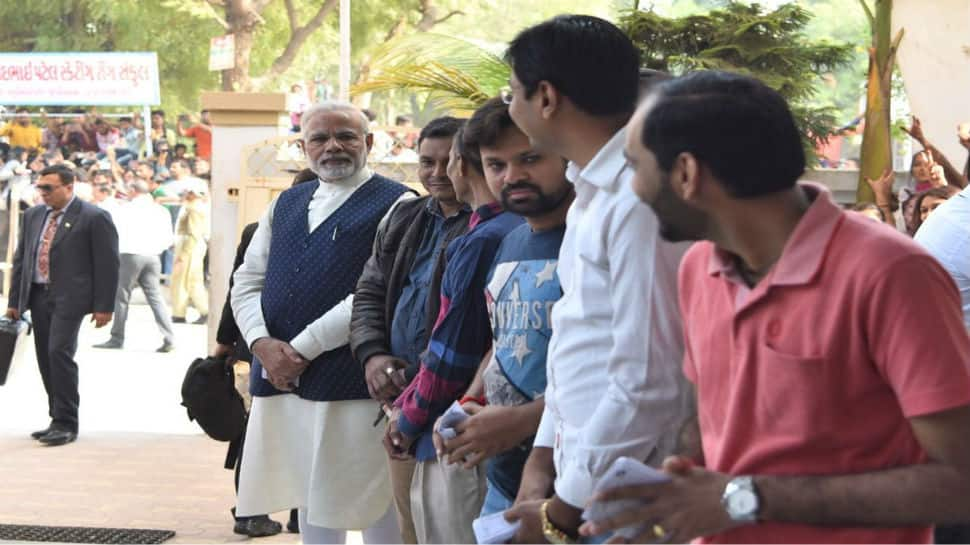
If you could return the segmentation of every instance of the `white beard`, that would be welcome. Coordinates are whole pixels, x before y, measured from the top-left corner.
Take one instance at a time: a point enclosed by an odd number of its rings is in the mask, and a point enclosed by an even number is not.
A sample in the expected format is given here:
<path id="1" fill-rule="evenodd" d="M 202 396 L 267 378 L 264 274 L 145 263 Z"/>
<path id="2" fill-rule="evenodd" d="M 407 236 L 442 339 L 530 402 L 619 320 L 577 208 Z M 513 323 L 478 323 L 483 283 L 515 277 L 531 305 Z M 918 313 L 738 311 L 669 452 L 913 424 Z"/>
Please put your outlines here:
<path id="1" fill-rule="evenodd" d="M 310 169 L 322 180 L 326 182 L 337 182 L 351 177 L 357 173 L 363 166 L 363 160 L 359 167 L 352 161 L 341 165 L 327 165 L 320 163 L 310 165 Z"/>

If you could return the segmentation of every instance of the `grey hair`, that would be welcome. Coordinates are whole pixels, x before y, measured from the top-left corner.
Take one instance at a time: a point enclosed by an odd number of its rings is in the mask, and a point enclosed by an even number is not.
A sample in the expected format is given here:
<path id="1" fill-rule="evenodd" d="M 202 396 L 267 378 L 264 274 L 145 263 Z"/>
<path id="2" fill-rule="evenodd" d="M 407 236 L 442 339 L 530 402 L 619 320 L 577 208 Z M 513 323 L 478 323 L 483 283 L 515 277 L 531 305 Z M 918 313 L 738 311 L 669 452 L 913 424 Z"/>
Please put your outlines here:
<path id="1" fill-rule="evenodd" d="M 313 104 L 302 113 L 300 123 L 300 127 L 305 139 L 305 129 L 310 119 L 322 113 L 337 111 L 351 111 L 355 113 L 359 116 L 363 133 L 365 137 L 369 134 L 369 127 L 370 121 L 360 108 L 350 102 L 339 100 L 329 100 Z"/>

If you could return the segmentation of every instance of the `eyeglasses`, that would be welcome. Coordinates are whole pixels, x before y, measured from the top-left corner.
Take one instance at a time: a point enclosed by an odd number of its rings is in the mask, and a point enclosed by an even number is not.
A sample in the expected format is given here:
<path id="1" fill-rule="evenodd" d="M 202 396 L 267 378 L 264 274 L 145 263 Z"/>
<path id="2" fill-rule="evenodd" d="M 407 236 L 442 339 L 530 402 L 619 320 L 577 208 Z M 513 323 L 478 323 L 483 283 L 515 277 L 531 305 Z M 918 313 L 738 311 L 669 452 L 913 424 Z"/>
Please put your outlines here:
<path id="1" fill-rule="evenodd" d="M 507 105 L 511 104 L 514 97 L 512 87 L 508 86 L 500 88 L 499 95 L 502 101 Z"/>
<path id="2" fill-rule="evenodd" d="M 64 185 L 37 184 L 39 185 L 35 185 L 36 189 L 44 193 L 49 193 L 63 186 Z"/>

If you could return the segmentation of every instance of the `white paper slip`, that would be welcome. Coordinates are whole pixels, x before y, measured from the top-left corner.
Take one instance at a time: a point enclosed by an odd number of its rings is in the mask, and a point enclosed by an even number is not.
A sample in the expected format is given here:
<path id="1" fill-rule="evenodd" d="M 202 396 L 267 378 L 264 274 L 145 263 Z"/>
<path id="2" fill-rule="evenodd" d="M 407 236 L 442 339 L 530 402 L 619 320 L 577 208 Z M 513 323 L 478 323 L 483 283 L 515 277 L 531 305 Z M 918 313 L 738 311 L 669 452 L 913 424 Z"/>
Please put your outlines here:
<path id="1" fill-rule="evenodd" d="M 605 475 L 596 483 L 595 492 L 600 492 L 621 487 L 663 483 L 670 481 L 669 475 L 631 458 L 625 457 L 620 457 L 610 466 Z M 593 502 L 582 514 L 583 520 L 599 520 L 615 516 L 621 513 L 635 508 L 643 503 L 639 500 L 632 499 L 607 502 Z M 614 534 L 629 539 L 633 539 L 647 528 L 646 524 L 628 526 L 618 530 Z"/>
<path id="2" fill-rule="evenodd" d="M 455 401 L 440 418 L 438 425 L 438 432 L 444 439 L 449 440 L 454 438 L 458 435 L 454 427 L 469 417 L 458 401 Z"/>
<path id="3" fill-rule="evenodd" d="M 473 520 L 473 529 L 478 544 L 500 544 L 505 543 L 513 538 L 519 529 L 521 522 L 516 520 L 513 524 L 504 519 L 505 511 L 503 511 Z"/>

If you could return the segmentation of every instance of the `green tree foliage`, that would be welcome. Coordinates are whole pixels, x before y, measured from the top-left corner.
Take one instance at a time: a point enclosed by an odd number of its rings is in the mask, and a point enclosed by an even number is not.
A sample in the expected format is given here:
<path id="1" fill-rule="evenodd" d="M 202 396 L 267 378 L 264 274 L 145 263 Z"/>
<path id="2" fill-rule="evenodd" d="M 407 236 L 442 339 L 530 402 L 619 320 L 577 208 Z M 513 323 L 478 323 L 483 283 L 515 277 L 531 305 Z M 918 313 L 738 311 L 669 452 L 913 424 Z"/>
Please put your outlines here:
<path id="1" fill-rule="evenodd" d="M 789 102 L 806 138 L 806 150 L 811 153 L 817 143 L 832 134 L 837 122 L 832 108 L 812 104 L 822 74 L 830 73 L 846 63 L 852 57 L 851 45 L 807 39 L 804 30 L 812 15 L 805 9 L 792 3 L 782 5 L 775 10 L 767 11 L 760 6 L 731 2 L 723 7 L 706 13 L 668 19 L 652 11 L 629 11 L 622 16 L 620 24 L 641 49 L 643 66 L 678 74 L 693 70 L 712 69 L 732 71 L 756 77 L 781 93 Z"/>
<path id="2" fill-rule="evenodd" d="M 217 76 L 207 70 L 209 36 L 217 32 L 215 25 L 202 21 L 186 20 L 185 16 L 158 3 L 133 0 L 54 0 L 45 2 L 0 2 L 0 19 L 6 23 L 0 26 L 0 50 L 26 52 L 96 51 L 154 51 L 158 53 L 163 109 L 173 112 L 197 110 L 199 90 L 217 86 Z"/>

